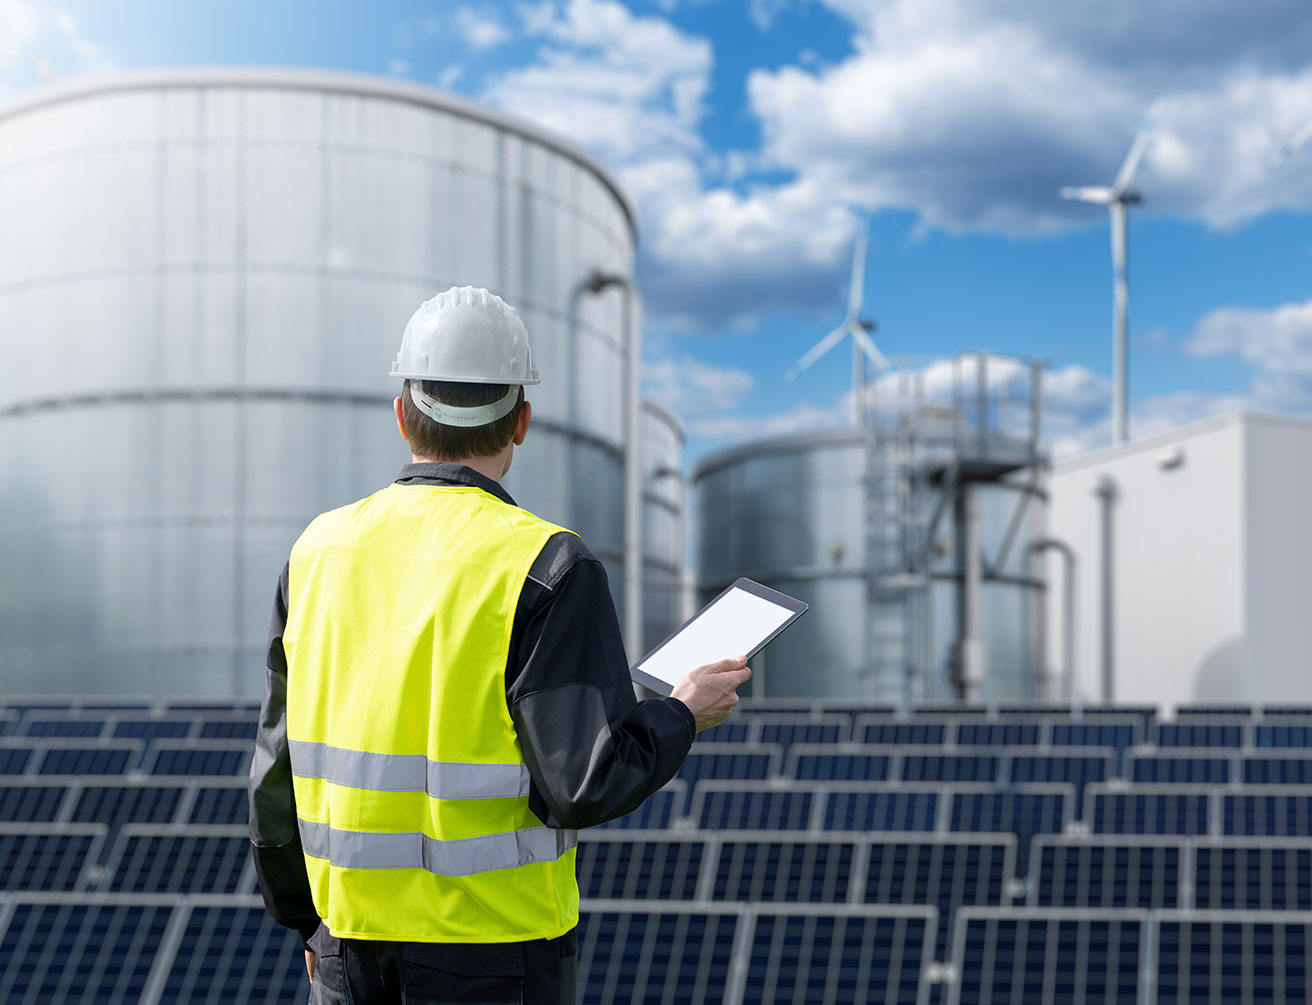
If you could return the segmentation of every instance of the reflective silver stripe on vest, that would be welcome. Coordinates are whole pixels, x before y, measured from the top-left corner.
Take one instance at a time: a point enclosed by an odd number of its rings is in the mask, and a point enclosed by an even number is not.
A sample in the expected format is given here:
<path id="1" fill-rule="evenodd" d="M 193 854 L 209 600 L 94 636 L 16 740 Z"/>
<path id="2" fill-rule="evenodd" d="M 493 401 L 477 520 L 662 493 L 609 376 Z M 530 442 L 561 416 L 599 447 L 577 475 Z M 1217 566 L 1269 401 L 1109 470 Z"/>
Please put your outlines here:
<path id="1" fill-rule="evenodd" d="M 292 774 L 300 778 L 324 779 L 334 784 L 354 788 L 392 792 L 427 792 L 431 797 L 443 799 L 522 798 L 529 795 L 530 776 L 526 764 L 438 762 L 421 755 L 396 755 L 356 751 L 321 743 L 289 740 Z"/>
<path id="2" fill-rule="evenodd" d="M 357 869 L 421 869 L 439 876 L 463 876 L 555 860 L 577 845 L 577 831 L 541 827 L 464 839 L 442 841 L 418 832 L 380 833 L 339 830 L 327 824 L 297 819 L 305 855 L 328 860 L 335 867 Z"/>

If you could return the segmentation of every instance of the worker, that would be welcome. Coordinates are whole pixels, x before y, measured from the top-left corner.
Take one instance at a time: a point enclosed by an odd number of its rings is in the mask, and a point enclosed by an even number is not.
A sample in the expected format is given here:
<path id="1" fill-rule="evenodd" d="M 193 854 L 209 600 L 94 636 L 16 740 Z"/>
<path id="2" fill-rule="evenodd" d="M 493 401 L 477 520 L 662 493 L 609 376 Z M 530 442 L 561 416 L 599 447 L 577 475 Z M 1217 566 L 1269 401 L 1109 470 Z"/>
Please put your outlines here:
<path id="1" fill-rule="evenodd" d="M 250 831 L 256 871 L 269 913 L 302 936 L 313 1002 L 573 1002 L 577 964 L 576 831 L 629 813 L 676 775 L 697 732 L 725 719 L 751 669 L 738 657 L 690 670 L 667 698 L 636 701 L 605 570 L 578 536 L 519 508 L 500 482 L 531 427 L 532 410 L 523 387 L 537 383 L 525 327 L 515 310 L 486 290 L 460 286 L 423 304 L 408 323 L 392 373 L 404 381 L 393 412 L 413 458 L 390 487 L 316 518 L 296 541 L 277 585 L 267 655 L 267 677 L 250 780 Z"/>

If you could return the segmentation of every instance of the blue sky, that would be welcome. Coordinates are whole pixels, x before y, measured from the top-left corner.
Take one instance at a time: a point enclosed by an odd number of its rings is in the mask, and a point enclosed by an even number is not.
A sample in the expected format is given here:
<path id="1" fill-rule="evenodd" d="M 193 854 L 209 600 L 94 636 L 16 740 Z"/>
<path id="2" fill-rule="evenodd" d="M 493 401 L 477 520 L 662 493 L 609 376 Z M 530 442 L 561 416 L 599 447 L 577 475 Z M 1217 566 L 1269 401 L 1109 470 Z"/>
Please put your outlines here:
<path id="1" fill-rule="evenodd" d="M 855 234 L 869 228 L 865 313 L 877 319 L 882 351 L 928 367 L 962 349 L 1022 354 L 1049 360 L 1047 437 L 1059 458 L 1108 441 L 1111 287 L 1107 213 L 1058 198 L 1062 184 L 1109 184 L 1139 128 L 1154 130 L 1138 179 L 1146 201 L 1131 214 L 1131 434 L 1138 437 L 1239 407 L 1312 414 L 1312 142 L 1275 164 L 1272 156 L 1312 118 L 1312 10 L 1304 0 L 1072 0 L 551 0 L 462 3 L 237 0 L 219 5 L 159 0 L 0 0 L 0 93 L 90 72 L 161 65 L 284 64 L 378 73 L 444 87 L 554 127 L 590 149 L 618 175 L 638 206 L 642 228 L 639 273 L 646 297 L 647 389 L 686 420 L 690 459 L 742 438 L 846 423 L 851 354 L 837 349 L 791 383 L 783 372 L 842 317 Z"/>

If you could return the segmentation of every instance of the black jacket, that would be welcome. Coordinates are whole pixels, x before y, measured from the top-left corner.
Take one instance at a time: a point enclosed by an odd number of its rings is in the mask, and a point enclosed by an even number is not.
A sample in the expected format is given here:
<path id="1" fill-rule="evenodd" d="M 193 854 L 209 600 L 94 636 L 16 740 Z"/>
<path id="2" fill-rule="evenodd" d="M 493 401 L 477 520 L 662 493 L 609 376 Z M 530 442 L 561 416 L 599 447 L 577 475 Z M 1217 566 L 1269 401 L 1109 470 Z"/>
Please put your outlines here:
<path id="1" fill-rule="evenodd" d="M 675 775 L 689 751 L 696 726 L 691 711 L 675 698 L 636 702 L 622 640 L 604 568 L 575 534 L 561 533 L 550 538 L 530 570 L 516 609 L 505 675 L 507 701 L 531 777 L 530 808 L 547 826 L 571 829 L 593 826 L 631 812 Z M 309 939 L 321 922 L 312 901 L 297 825 L 286 731 L 286 659 L 282 643 L 288 608 L 288 568 L 284 565 L 274 600 L 267 659 L 267 678 L 250 778 L 250 829 L 253 859 L 266 905 L 275 920 Z M 514 501 L 499 484 L 464 466 L 442 463 L 406 464 L 396 483 L 475 486 L 514 506 Z"/>

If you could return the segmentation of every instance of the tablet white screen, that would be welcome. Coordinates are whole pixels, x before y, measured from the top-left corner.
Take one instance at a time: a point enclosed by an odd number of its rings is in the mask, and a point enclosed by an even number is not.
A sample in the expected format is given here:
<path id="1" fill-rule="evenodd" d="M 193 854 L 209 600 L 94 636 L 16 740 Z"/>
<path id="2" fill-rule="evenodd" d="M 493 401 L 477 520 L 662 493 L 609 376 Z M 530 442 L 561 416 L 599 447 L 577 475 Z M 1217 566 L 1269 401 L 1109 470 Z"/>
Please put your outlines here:
<path id="1" fill-rule="evenodd" d="M 704 665 L 751 652 L 792 616 L 792 611 L 741 589 L 733 589 L 704 611 L 678 634 L 638 665 L 637 669 L 672 684 L 688 672 Z"/>

